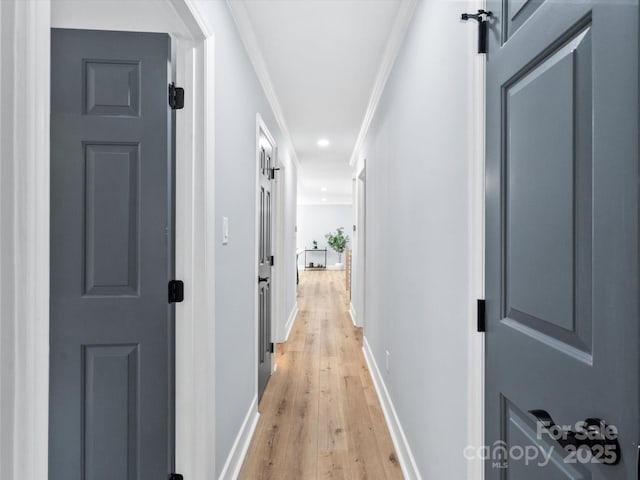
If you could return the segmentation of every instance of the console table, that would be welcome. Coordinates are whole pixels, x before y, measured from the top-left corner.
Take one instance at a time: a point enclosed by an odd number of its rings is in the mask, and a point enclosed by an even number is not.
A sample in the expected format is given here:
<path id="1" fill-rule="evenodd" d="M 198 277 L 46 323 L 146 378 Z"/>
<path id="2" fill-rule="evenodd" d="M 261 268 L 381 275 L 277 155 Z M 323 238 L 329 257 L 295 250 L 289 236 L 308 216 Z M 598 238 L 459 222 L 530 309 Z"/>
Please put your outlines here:
<path id="1" fill-rule="evenodd" d="M 305 249 L 304 252 L 305 256 L 304 257 L 304 266 L 305 270 L 324 270 L 326 269 L 327 259 L 327 249 L 322 249 L 315 248 L 311 249 Z M 309 252 L 322 252 L 324 255 L 324 262 L 322 267 L 309 267 L 307 261 L 307 253 Z"/>

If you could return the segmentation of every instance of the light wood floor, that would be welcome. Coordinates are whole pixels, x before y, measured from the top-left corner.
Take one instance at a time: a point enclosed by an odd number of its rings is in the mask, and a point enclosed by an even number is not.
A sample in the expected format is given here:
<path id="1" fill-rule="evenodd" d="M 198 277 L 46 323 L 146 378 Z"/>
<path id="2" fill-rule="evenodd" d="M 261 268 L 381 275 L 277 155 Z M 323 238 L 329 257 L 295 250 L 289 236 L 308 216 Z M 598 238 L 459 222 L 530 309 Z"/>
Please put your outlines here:
<path id="1" fill-rule="evenodd" d="M 277 369 L 268 384 L 259 406 L 261 416 L 239 477 L 244 480 L 273 479 L 309 480 L 331 478 L 358 479 L 401 479 L 402 475 L 378 399 L 362 353 L 362 330 L 354 327 L 350 319 L 344 283 L 344 272 L 325 271 L 301 272 L 298 297 L 299 313 L 288 342 L 278 347 Z"/>

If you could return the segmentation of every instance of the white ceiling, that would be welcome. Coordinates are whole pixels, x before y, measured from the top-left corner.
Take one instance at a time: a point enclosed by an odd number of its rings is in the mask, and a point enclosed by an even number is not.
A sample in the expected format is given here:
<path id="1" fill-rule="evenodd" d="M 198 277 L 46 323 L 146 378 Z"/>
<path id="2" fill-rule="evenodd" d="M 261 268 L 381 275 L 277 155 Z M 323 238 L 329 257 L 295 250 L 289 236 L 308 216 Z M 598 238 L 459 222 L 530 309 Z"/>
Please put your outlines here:
<path id="1" fill-rule="evenodd" d="M 243 5 L 292 140 L 300 164 L 298 188 L 298 202 L 302 204 L 321 203 L 351 203 L 352 171 L 349 163 L 378 74 L 388 40 L 402 0 L 237 0 L 230 2 L 233 10 L 237 8 L 239 3 Z M 321 137 L 330 140 L 329 147 L 321 148 L 316 144 Z"/>

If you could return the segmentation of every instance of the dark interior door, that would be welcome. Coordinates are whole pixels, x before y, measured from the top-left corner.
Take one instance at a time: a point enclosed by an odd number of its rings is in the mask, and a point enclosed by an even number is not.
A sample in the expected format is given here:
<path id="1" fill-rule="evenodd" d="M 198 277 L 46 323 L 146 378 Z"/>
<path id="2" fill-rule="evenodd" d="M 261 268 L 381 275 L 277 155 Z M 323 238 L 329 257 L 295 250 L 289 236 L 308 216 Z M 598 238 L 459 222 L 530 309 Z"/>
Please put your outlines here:
<path id="1" fill-rule="evenodd" d="M 272 294 L 271 290 L 272 250 L 272 186 L 273 148 L 262 134 L 259 158 L 259 189 L 258 193 L 259 199 L 259 249 L 258 308 L 259 318 L 258 347 L 258 394 L 260 399 L 271 374 L 271 300 Z"/>
<path id="2" fill-rule="evenodd" d="M 52 34 L 51 148 L 51 196 L 50 473 L 50 480 L 166 479 L 173 466 L 173 311 L 167 300 L 167 283 L 173 273 L 173 188 L 171 134 L 171 116 L 167 99 L 170 40 L 167 34 L 157 34 L 53 29 Z"/>
<path id="3" fill-rule="evenodd" d="M 487 329 L 486 338 L 486 441 L 494 454 L 486 463 L 486 478 L 524 480 L 555 479 L 636 479 L 639 433 L 638 178 L 638 0 L 604 1 L 539 1 L 492 0 L 486 3 L 496 17 L 491 21 L 487 71 L 486 268 Z M 585 447 L 562 446 L 562 441 L 584 435 L 584 420 L 596 417 L 617 428 L 621 452 L 618 465 L 608 465 L 613 456 Z M 545 410 L 560 428 L 548 433 L 533 411 Z M 524 457 L 521 449 L 529 447 L 533 459 Z"/>

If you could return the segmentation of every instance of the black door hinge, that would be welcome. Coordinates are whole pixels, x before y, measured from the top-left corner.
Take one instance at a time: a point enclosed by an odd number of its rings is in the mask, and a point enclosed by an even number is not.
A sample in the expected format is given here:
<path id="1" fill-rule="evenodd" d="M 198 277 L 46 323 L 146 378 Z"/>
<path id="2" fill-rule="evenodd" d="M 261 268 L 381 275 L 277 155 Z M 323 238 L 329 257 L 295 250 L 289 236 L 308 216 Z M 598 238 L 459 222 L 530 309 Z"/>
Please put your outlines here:
<path id="1" fill-rule="evenodd" d="M 169 86 L 169 93 L 168 98 L 170 107 L 174 110 L 183 109 L 184 107 L 184 89 L 179 87 L 175 87 L 175 83 L 172 82 Z"/>
<path id="2" fill-rule="evenodd" d="M 271 168 L 270 171 L 270 178 L 271 180 L 275 179 L 275 172 L 280 170 L 280 168 Z"/>
<path id="3" fill-rule="evenodd" d="M 274 256 L 272 256 L 274 255 L 270 256 L 270 262 L 271 266 L 274 266 L 275 265 Z"/>
<path id="4" fill-rule="evenodd" d="M 463 13 L 461 16 L 461 20 L 465 21 L 470 20 L 474 20 L 478 22 L 478 53 L 483 54 L 487 53 L 487 37 L 488 33 L 487 29 L 488 19 L 494 16 L 491 11 L 479 10 L 476 14 Z"/>
<path id="5" fill-rule="evenodd" d="M 275 347 L 273 341 L 271 344 L 270 342 L 270 347 L 269 352 L 273 354 L 275 351 Z"/>
<path id="6" fill-rule="evenodd" d="M 479 333 L 486 332 L 486 318 L 485 299 L 477 299 L 477 330 Z"/>
<path id="7" fill-rule="evenodd" d="M 184 299 L 184 285 L 183 281 L 177 280 L 171 280 L 168 285 L 168 303 L 181 303 Z"/>
<path id="8" fill-rule="evenodd" d="M 171 473 L 169 477 L 169 480 L 184 480 L 184 479 L 183 475 L 175 473 Z"/>

